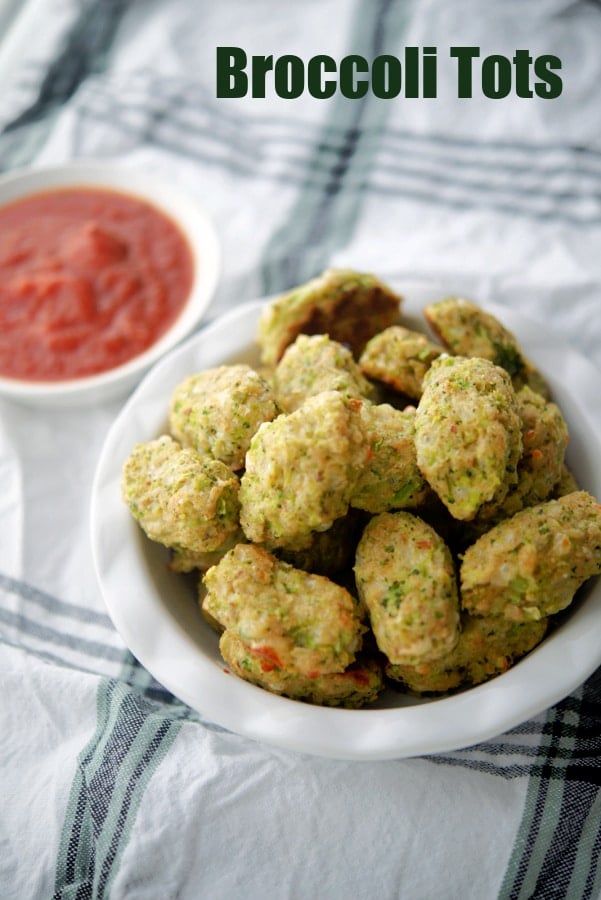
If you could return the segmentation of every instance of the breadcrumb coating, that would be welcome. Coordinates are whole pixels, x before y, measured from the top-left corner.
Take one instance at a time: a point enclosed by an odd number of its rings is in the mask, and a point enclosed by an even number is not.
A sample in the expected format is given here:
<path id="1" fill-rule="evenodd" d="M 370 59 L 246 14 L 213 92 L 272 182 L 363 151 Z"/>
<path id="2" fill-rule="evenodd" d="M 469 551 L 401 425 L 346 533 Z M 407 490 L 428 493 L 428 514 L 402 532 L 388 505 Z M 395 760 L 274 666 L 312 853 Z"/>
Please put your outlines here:
<path id="1" fill-rule="evenodd" d="M 459 637 L 459 604 L 454 565 L 449 550 L 434 530 L 417 516 L 405 511 L 374 516 L 366 526 L 358 546 L 354 570 L 359 596 L 368 609 L 371 625 L 379 648 L 393 663 L 410 663 L 437 658 L 453 648 Z"/>
<path id="2" fill-rule="evenodd" d="M 576 591 L 588 578 L 601 573 L 601 505 L 586 491 L 577 491 L 523 510 L 494 526 L 465 551 L 460 569 L 460 588 L 463 608 L 473 615 L 500 615 L 515 621 L 537 620 L 561 611 L 570 604 Z"/>
<path id="3" fill-rule="evenodd" d="M 367 344 L 359 360 L 360 367 L 364 374 L 417 401 L 421 396 L 424 376 L 433 361 L 444 352 L 444 348 L 429 340 L 426 335 L 409 329 L 403 326 L 398 325 L 389 327 L 375 335 Z"/>
<path id="4" fill-rule="evenodd" d="M 424 380 L 424 390 L 417 408 L 415 424 L 415 439 L 418 466 L 427 481 L 455 518 L 468 521 L 474 518 L 481 506 L 488 501 L 502 502 L 510 487 L 517 482 L 517 465 L 522 453 L 521 424 L 514 389 L 505 370 L 484 359 L 444 356 L 434 361 Z"/>
<path id="5" fill-rule="evenodd" d="M 239 507 L 239 479 L 222 463 L 208 457 L 202 457 L 191 448 L 183 448 L 169 436 L 165 435 L 153 441 L 137 444 L 124 464 L 122 482 L 122 495 L 132 514 L 150 539 L 187 555 L 196 555 L 219 550 L 238 529 Z"/>
<path id="6" fill-rule="evenodd" d="M 248 365 L 236 364 L 208 369 L 190 376 L 177 386 L 171 397 L 169 419 L 171 434 L 185 446 L 191 447 L 202 454 L 207 454 L 223 462 L 235 472 L 244 467 L 245 456 L 252 437 L 262 423 L 273 419 L 279 412 L 271 387 L 261 376 Z"/>
<path id="7" fill-rule="evenodd" d="M 298 409 L 261 426 L 252 440 L 246 459 L 246 468 L 241 480 L 240 496 L 242 528 L 248 540 L 273 548 L 304 549 L 310 545 L 312 532 L 328 530 L 336 519 L 346 514 L 356 479 L 367 455 L 367 445 L 354 401 L 348 401 L 337 391 L 327 391 L 310 398 Z"/>
<path id="8" fill-rule="evenodd" d="M 201 607 L 225 629 L 231 631 L 247 645 L 252 652 L 276 668 L 284 668 L 309 677 L 343 671 L 353 662 L 360 647 L 365 627 L 361 621 L 358 606 L 348 591 L 324 577 L 300 570 L 280 560 L 264 549 L 251 544 L 239 544 L 225 555 L 221 561 L 206 572 L 201 581 L 206 591 Z"/>
<path id="9" fill-rule="evenodd" d="M 383 667 L 373 658 L 358 659 L 342 672 L 319 675 L 312 677 L 275 665 L 273 661 L 254 651 L 251 647 L 227 629 L 221 637 L 219 647 L 224 660 L 235 674 L 247 681 L 277 694 L 323 706 L 357 709 L 375 701 L 384 687 Z"/>
<path id="10" fill-rule="evenodd" d="M 528 622 L 516 622 L 496 616 L 478 618 L 463 614 L 458 644 L 450 652 L 435 660 L 419 663 L 414 666 L 387 664 L 385 670 L 387 677 L 402 684 L 411 691 L 418 694 L 447 692 L 463 686 L 474 686 L 505 672 L 541 642 L 546 632 L 548 624 L 548 619 Z"/>
<path id="11" fill-rule="evenodd" d="M 282 411 L 291 412 L 300 407 L 307 398 L 328 390 L 337 390 L 346 397 L 359 399 L 371 397 L 373 391 L 371 385 L 363 375 L 350 350 L 343 345 L 325 335 L 309 335 L 300 334 L 284 353 L 274 372 L 273 381 L 277 402 Z"/>
<path id="12" fill-rule="evenodd" d="M 350 347 L 355 357 L 359 356 L 369 338 L 386 327 L 398 321 L 402 298 L 373 274 L 346 269 L 331 268 L 315 278 L 289 291 L 267 305 L 260 318 L 258 336 L 263 365 L 275 365 L 280 360 L 287 346 L 293 342 L 298 334 L 328 334 L 330 338 Z"/>

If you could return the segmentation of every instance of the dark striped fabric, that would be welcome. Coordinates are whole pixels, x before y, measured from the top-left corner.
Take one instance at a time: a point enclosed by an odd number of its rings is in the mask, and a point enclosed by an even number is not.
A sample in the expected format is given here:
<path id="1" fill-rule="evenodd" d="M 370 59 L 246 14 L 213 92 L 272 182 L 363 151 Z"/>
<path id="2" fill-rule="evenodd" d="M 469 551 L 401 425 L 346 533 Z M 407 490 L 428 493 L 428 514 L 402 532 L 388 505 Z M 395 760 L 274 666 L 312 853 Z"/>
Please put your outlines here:
<path id="1" fill-rule="evenodd" d="M 214 218 L 224 244 L 225 272 L 209 318 L 246 300 L 282 291 L 339 262 L 399 280 L 437 281 L 556 323 L 558 332 L 601 366 L 601 131 L 601 10 L 599 3 L 544 0 L 537 6 L 378 0 L 314 0 L 295 6 L 270 1 L 128 3 L 123 0 L 31 0 L 6 6 L 6 32 L 0 39 L 0 172 L 79 158 L 115 159 L 171 179 L 202 201 Z M 97 455 L 118 406 L 49 414 L 1 404 L 0 409 L 0 668 L 13 692 L 5 697 L 5 750 L 0 752 L 10 810 L 0 828 L 0 896 L 10 898 L 165 898 L 335 900 L 345 897 L 415 900 L 598 900 L 601 896 L 601 669 L 559 704 L 502 735 L 473 747 L 421 759 L 351 764 L 277 751 L 227 733 L 173 696 L 128 651 L 101 604 L 89 555 L 87 524 L 89 489 Z M 565 57 L 566 93 L 556 102 L 453 101 L 448 83 L 435 101 L 347 100 L 337 93 L 330 101 L 218 101 L 214 84 L 215 46 L 244 45 L 253 53 L 398 55 L 405 45 L 438 45 L 441 59 L 451 45 L 481 45 L 486 52 L 512 53 L 520 45 Z M 40 812 L 19 816 L 15 777 L 25 798 L 29 779 L 36 788 Z M 20 769 L 18 746 L 39 748 L 40 772 L 25 752 Z M 30 833 L 19 850 L 13 830 L 28 820 Z M 62 764 L 47 775 L 42 763 L 54 755 Z"/>
<path id="2" fill-rule="evenodd" d="M 119 860 L 119 854 L 127 839 L 127 831 L 131 828 L 139 799 L 160 760 L 167 752 L 177 732 L 177 720 L 166 718 L 163 713 L 116 681 L 101 681 L 98 694 L 97 729 L 90 742 L 80 755 L 68 807 L 68 824 L 63 833 L 57 869 L 54 898 L 74 897 L 83 898 L 110 896 L 111 873 Z"/>

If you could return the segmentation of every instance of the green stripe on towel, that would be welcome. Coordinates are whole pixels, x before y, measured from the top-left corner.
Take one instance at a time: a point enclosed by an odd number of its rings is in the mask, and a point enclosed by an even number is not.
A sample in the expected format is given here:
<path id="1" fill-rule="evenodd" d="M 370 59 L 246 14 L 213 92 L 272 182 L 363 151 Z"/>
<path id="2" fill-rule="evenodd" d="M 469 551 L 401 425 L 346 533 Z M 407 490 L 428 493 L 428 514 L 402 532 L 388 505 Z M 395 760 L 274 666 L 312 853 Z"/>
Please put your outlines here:
<path id="1" fill-rule="evenodd" d="M 334 251 L 345 243 L 352 233 L 363 196 L 365 183 L 378 144 L 372 140 L 363 142 L 368 130 L 380 132 L 390 109 L 386 103 L 378 100 L 368 92 L 362 99 L 349 100 L 338 94 L 332 99 L 322 137 L 316 141 L 314 152 L 308 157 L 304 184 L 300 184 L 296 202 L 289 211 L 284 222 L 274 231 L 264 253 L 263 272 L 264 294 L 272 294 L 304 282 L 327 266 Z M 395 4 L 388 0 L 380 0 L 371 4 L 357 3 L 347 51 L 371 58 L 391 48 L 391 53 L 400 41 L 412 9 L 412 3 Z M 328 136 L 333 128 L 342 135 L 334 154 Z M 314 181 L 315 170 L 323 172 L 318 189 Z"/>
<path id="2" fill-rule="evenodd" d="M 535 897 L 565 896 L 573 900 L 592 900 L 599 897 L 601 836 L 601 798 L 599 794 L 601 779 L 601 765 L 598 757 L 587 752 L 588 747 L 594 748 L 601 699 L 598 672 L 585 685 L 549 711 L 539 750 L 540 759 L 532 769 L 522 818 L 499 895 L 499 900 L 530 900 Z"/>
<path id="3" fill-rule="evenodd" d="M 55 879 L 54 900 L 70 900 L 108 896 L 121 855 L 127 843 L 146 786 L 178 734 L 181 723 L 164 715 L 156 705 L 114 680 L 101 680 L 97 700 L 97 725 L 91 740 L 80 754 L 65 817 Z"/>

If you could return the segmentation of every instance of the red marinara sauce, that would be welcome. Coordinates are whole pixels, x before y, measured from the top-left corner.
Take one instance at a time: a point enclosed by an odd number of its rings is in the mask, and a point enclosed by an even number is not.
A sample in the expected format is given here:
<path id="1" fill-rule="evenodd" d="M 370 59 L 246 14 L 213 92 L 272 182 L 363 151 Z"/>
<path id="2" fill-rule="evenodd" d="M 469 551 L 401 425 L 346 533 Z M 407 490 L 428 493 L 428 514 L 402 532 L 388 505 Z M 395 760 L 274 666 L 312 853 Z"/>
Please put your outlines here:
<path id="1" fill-rule="evenodd" d="M 0 375 L 20 379 L 54 381 L 95 374 L 117 367 L 146 350 L 165 332 L 178 315 L 190 293 L 195 268 L 189 243 L 176 224 L 165 214 L 143 200 L 111 189 L 80 187 L 42 191 L 0 207 Z"/>

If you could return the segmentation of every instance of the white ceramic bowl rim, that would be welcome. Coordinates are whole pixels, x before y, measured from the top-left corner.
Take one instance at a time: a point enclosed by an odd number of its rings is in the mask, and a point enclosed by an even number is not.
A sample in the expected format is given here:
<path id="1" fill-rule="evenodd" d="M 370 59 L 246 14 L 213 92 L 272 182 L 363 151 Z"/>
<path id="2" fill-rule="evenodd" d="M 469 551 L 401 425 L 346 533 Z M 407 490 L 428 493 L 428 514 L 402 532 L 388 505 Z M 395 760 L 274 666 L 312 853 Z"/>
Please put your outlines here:
<path id="1" fill-rule="evenodd" d="M 84 160 L 55 166 L 15 170 L 0 177 L 0 207 L 29 195 L 59 188 L 98 188 L 117 191 L 150 204 L 173 220 L 188 242 L 194 261 L 193 282 L 189 296 L 178 317 L 162 336 L 145 351 L 120 365 L 94 375 L 57 381 L 27 380 L 0 376 L 0 394 L 17 398 L 40 397 L 70 397 L 101 385 L 109 387 L 150 367 L 157 359 L 189 333 L 200 320 L 212 300 L 218 280 L 221 261 L 220 245 L 214 225 L 205 211 L 179 187 L 173 185 L 144 170 L 131 168 L 117 162 Z"/>
<path id="2" fill-rule="evenodd" d="M 561 626 L 537 648 L 506 673 L 466 692 L 422 702 L 395 694 L 392 706 L 357 710 L 329 709 L 278 697 L 226 673 L 216 647 L 216 637 L 204 623 L 181 577 L 166 572 L 165 561 L 156 546 L 146 540 L 120 498 L 120 467 L 136 441 L 151 439 L 164 429 L 169 395 L 178 382 L 192 371 L 250 356 L 262 300 L 238 307 L 193 336 L 154 367 L 128 401 L 109 432 L 98 466 L 92 490 L 91 532 L 94 563 L 106 605 L 116 627 L 133 654 L 166 688 L 209 720 L 236 732 L 277 746 L 323 756 L 361 760 L 396 758 L 444 752 L 470 746 L 505 732 L 536 715 L 568 695 L 601 664 L 601 643 L 598 639 L 601 610 L 601 585 L 591 581 Z M 568 421 L 572 436 L 567 460 L 582 482 L 596 497 L 601 496 L 601 473 L 597 463 L 601 449 L 601 401 L 597 389 L 599 374 L 591 364 L 546 329 L 509 310 L 487 305 L 518 337 L 526 353 L 548 378 L 553 392 Z M 441 288 L 418 286 L 403 289 L 408 313 L 446 294 Z"/>

